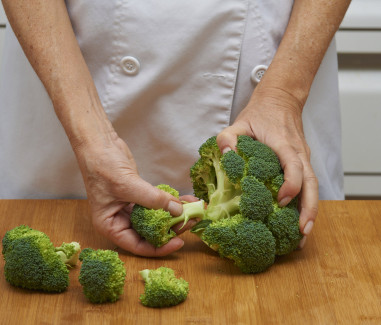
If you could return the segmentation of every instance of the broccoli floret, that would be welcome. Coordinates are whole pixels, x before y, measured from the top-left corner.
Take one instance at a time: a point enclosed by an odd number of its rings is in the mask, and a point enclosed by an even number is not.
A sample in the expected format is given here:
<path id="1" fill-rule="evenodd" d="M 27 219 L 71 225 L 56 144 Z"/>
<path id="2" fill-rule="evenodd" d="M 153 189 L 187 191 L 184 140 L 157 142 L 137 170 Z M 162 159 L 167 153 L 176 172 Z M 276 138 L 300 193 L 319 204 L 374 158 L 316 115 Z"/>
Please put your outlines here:
<path id="1" fill-rule="evenodd" d="M 84 295 L 87 297 L 90 302 L 95 303 L 116 302 L 123 293 L 126 274 L 124 264 L 120 259 L 117 252 L 110 250 L 94 250 L 90 248 L 86 248 L 80 253 L 79 258 L 82 263 L 79 277 L 79 281 L 83 288 Z"/>
<path id="2" fill-rule="evenodd" d="M 273 213 L 268 217 L 267 224 L 268 229 L 270 230 L 274 237 L 276 242 L 276 255 L 283 255 L 287 254 L 291 252 L 297 248 L 299 243 L 303 236 L 300 232 L 299 227 L 299 213 L 296 208 L 284 207 L 286 208 L 279 208 Z"/>
<path id="3" fill-rule="evenodd" d="M 164 267 L 160 267 L 155 270 L 146 269 L 139 272 L 145 282 L 145 288 L 144 293 L 140 297 L 140 301 L 144 306 L 153 307 L 167 307 L 174 306 L 184 301 L 187 297 L 189 290 L 188 282 L 181 278 L 176 278 L 174 271 L 170 268 Z"/>
<path id="4" fill-rule="evenodd" d="M 271 193 L 265 185 L 254 177 L 252 176 L 247 176 L 242 179 L 241 185 L 242 187 L 242 194 L 240 200 L 240 209 L 243 216 L 251 219 L 256 220 L 264 221 L 267 216 L 273 211 L 273 198 Z"/>
<path id="5" fill-rule="evenodd" d="M 245 273 L 254 273 L 261 272 L 265 270 L 274 263 L 275 255 L 275 248 L 276 244 L 273 236 L 269 229 L 261 222 L 245 218 L 239 214 L 230 218 L 222 219 L 212 223 L 203 231 L 201 239 L 220 254 L 221 257 L 226 257 L 235 261 L 235 264 Z"/>
<path id="6" fill-rule="evenodd" d="M 236 264 L 243 272 L 254 273 L 267 269 L 274 261 L 274 256 L 287 254 L 296 248 L 302 236 L 299 230 L 299 213 L 297 209 L 297 199 L 292 200 L 288 206 L 281 208 L 277 202 L 278 192 L 284 181 L 283 171 L 278 158 L 271 148 L 247 136 L 239 136 L 237 140 L 237 151 L 230 151 L 222 155 L 217 145 L 216 137 L 209 138 L 199 149 L 200 158 L 191 169 L 191 177 L 196 197 L 200 192 L 203 198 L 208 204 L 203 220 L 192 229 L 208 245 L 217 249 L 220 255 L 234 260 Z M 248 243 L 258 241 L 246 247 L 243 243 Z M 267 252 L 263 247 L 269 248 Z M 257 260 L 257 265 L 252 261 Z"/>
<path id="7" fill-rule="evenodd" d="M 28 289 L 52 292 L 62 292 L 68 287 L 69 283 L 68 270 L 65 264 L 73 266 L 76 264 L 76 258 L 80 249 L 79 244 L 75 242 L 55 248 L 49 237 L 45 233 L 31 228 L 25 225 L 22 225 L 11 230 L 6 233 L 2 241 L 3 247 L 2 251 L 5 261 L 4 271 L 6 280 L 12 285 Z"/>
<path id="8" fill-rule="evenodd" d="M 183 213 L 177 217 L 172 217 L 170 213 L 162 209 L 149 209 L 139 205 L 135 205 L 131 214 L 131 218 L 130 219 L 133 227 L 140 236 L 141 236 L 156 247 L 160 247 L 169 242 L 170 239 L 176 236 L 176 233 L 170 228 L 180 223 L 186 224 L 190 218 L 204 218 L 204 201 L 197 201 L 183 204 Z M 171 194 L 177 194 L 173 196 L 178 197 L 178 192 L 167 185 L 162 184 L 157 187 Z"/>
<path id="9" fill-rule="evenodd" d="M 244 159 L 233 151 L 229 151 L 221 157 L 220 162 L 221 169 L 224 171 L 230 183 L 237 185 L 234 187 L 239 188 L 240 182 L 240 181 L 244 175 L 245 167 L 245 163 Z"/>

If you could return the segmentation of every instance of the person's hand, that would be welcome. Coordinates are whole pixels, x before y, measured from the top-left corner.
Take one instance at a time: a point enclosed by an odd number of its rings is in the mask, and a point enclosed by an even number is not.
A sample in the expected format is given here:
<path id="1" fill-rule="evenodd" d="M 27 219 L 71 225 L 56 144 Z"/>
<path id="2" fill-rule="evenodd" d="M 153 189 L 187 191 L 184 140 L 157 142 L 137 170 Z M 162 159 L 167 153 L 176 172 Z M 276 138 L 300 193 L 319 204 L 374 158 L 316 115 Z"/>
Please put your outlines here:
<path id="1" fill-rule="evenodd" d="M 185 242 L 179 238 L 175 237 L 168 243 L 160 248 L 156 248 L 138 235 L 131 227 L 130 214 L 134 203 L 150 208 L 163 208 L 175 216 L 182 214 L 182 205 L 180 201 L 169 194 L 158 189 L 142 179 L 138 174 L 134 159 L 126 143 L 115 134 L 111 134 L 110 139 L 96 139 L 90 144 L 75 149 L 85 184 L 92 215 L 92 221 L 95 229 L 118 246 L 134 254 L 144 256 L 162 256 L 167 255 L 181 248 Z M 186 200 L 193 200 L 187 196 Z"/>
<path id="2" fill-rule="evenodd" d="M 310 163 L 310 150 L 305 140 L 302 122 L 302 114 L 303 104 L 290 94 L 280 89 L 261 89 L 257 88 L 247 106 L 239 115 L 233 124 L 222 131 L 217 137 L 217 141 L 222 153 L 230 149 L 235 150 L 238 135 L 248 135 L 272 148 L 278 156 L 284 172 L 285 181 L 278 194 L 278 201 L 281 206 L 287 205 L 291 199 L 300 193 L 299 201 L 300 217 L 300 230 L 306 237 L 312 229 L 313 223 L 317 215 L 318 205 L 318 182 Z M 305 238 L 301 241 L 300 246 L 304 246 Z"/>

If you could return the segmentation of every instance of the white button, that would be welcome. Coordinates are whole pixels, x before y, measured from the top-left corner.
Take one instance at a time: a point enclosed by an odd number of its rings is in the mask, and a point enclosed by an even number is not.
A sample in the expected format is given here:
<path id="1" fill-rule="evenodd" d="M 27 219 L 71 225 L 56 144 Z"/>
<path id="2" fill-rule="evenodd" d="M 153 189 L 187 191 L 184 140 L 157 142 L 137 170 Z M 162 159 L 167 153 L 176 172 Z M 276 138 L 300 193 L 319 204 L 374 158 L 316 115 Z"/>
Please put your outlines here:
<path id="1" fill-rule="evenodd" d="M 268 67 L 264 65 L 258 65 L 252 70 L 251 75 L 251 80 L 256 83 L 258 83 L 260 82 Z"/>
<path id="2" fill-rule="evenodd" d="M 126 56 L 121 59 L 121 66 L 125 73 L 129 75 L 135 75 L 139 72 L 140 66 L 140 65 L 139 61 L 135 58 L 130 56 Z"/>

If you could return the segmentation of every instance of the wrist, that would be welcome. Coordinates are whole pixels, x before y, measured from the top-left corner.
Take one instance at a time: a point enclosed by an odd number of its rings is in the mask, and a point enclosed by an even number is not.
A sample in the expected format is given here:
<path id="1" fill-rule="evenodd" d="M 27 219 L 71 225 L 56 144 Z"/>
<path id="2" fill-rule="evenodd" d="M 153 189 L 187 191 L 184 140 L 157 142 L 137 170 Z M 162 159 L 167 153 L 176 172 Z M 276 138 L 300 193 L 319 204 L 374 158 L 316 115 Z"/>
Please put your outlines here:
<path id="1" fill-rule="evenodd" d="M 250 103 L 254 103 L 254 107 L 258 108 L 258 103 L 264 102 L 267 110 L 271 108 L 275 110 L 287 111 L 293 114 L 301 115 L 304 107 L 305 101 L 304 99 L 297 96 L 290 88 L 276 83 L 272 83 L 266 84 L 261 81 L 255 89 L 252 96 Z"/>
<path id="2" fill-rule="evenodd" d="M 257 86 L 255 90 L 256 93 L 264 94 L 272 96 L 278 96 L 288 102 L 292 102 L 292 105 L 297 105 L 301 112 L 307 99 L 314 78 L 314 74 L 307 71 L 302 71 L 298 68 L 293 66 L 293 63 L 286 63 L 282 60 L 280 63 L 275 57 L 274 60 L 269 67 L 261 81 Z"/>

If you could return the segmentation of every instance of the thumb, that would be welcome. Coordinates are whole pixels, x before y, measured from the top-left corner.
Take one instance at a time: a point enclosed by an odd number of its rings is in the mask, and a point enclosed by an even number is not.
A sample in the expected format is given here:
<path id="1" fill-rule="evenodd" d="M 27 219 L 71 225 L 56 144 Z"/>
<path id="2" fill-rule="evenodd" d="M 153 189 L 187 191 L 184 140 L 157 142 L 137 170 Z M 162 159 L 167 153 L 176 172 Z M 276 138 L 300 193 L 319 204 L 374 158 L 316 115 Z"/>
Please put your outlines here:
<path id="1" fill-rule="evenodd" d="M 173 196 L 166 192 L 161 190 L 147 182 L 138 176 L 134 176 L 132 183 L 128 188 L 123 194 L 122 199 L 127 202 L 135 203 L 150 209 L 159 209 L 161 208 L 169 212 L 174 216 L 180 216 L 183 210 L 181 201 Z"/>
<path id="2" fill-rule="evenodd" d="M 237 125 L 238 124 L 233 124 L 233 125 L 226 128 L 220 133 L 218 134 L 217 139 L 217 143 L 222 153 L 225 153 L 230 150 L 236 150 L 237 141 L 237 137 L 240 135 L 246 135 L 246 132 L 244 128 Z"/>

